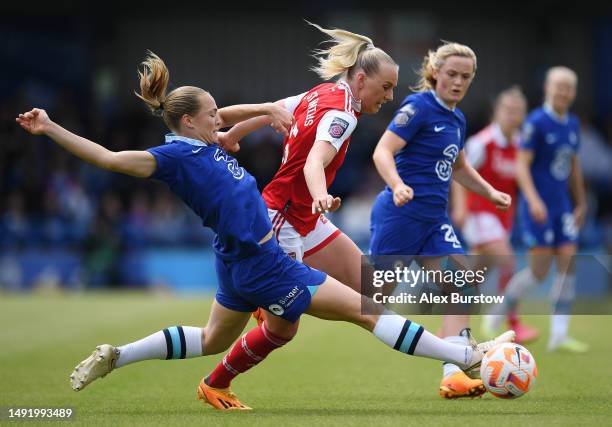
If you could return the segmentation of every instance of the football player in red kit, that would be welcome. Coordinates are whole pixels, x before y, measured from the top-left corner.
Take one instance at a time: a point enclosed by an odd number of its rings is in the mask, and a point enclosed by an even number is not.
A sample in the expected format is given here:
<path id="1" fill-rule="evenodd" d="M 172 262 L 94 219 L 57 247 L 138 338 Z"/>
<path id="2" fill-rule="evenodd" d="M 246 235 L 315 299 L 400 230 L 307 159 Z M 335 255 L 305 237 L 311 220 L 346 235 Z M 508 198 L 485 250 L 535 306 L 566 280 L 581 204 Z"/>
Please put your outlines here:
<path id="1" fill-rule="evenodd" d="M 516 174 L 516 157 L 518 149 L 520 129 L 527 111 L 527 100 L 519 87 L 511 87 L 498 95 L 494 105 L 493 121 L 487 126 L 467 141 L 466 146 L 467 159 L 483 178 L 496 188 L 516 198 L 517 191 Z M 467 191 L 459 185 L 453 185 L 453 222 L 462 229 L 464 237 L 472 249 L 472 253 L 482 256 L 484 265 L 499 267 L 498 291 L 503 291 L 512 276 L 515 264 L 512 248 L 509 239 L 514 217 L 514 207 L 504 211 L 498 209 L 490 202 L 481 196 Z M 537 338 L 539 331 L 520 323 L 516 312 L 508 313 L 509 326 L 516 332 L 516 342 L 529 342 Z M 489 326 L 491 319 L 485 318 L 482 331 L 487 335 L 492 333 Z"/>
<path id="2" fill-rule="evenodd" d="M 301 94 L 277 101 L 295 115 L 295 124 L 283 143 L 283 155 L 281 165 L 273 179 L 264 189 L 263 194 L 276 236 L 281 246 L 288 254 L 310 266 L 323 271 L 357 291 L 361 292 L 361 251 L 353 241 L 339 230 L 324 214 L 338 209 L 341 201 L 327 192 L 343 162 L 350 143 L 350 138 L 362 113 L 376 114 L 383 104 L 393 99 L 393 90 L 397 85 L 399 67 L 387 53 L 374 46 L 370 38 L 338 29 L 330 30 L 311 24 L 330 37 L 331 47 L 316 51 L 319 64 L 312 69 L 324 80 L 336 79 L 336 81 L 321 84 Z M 235 151 L 241 138 L 253 131 L 267 124 L 267 118 L 245 121 L 220 136 L 220 143 L 229 151 Z"/>

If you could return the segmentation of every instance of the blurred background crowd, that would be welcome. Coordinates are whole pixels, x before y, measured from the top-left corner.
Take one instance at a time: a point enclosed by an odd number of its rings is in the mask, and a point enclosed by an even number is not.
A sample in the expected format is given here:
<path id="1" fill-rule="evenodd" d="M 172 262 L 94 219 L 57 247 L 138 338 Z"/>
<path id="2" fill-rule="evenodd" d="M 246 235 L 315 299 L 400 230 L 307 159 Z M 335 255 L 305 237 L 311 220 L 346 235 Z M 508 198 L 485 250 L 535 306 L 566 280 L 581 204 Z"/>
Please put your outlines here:
<path id="1" fill-rule="evenodd" d="M 409 93 L 424 53 L 446 39 L 470 45 L 478 55 L 478 72 L 469 94 L 459 107 L 468 119 L 468 134 L 474 134 L 488 123 L 495 94 L 516 83 L 522 87 L 532 108 L 541 104 L 543 76 L 548 66 L 567 65 L 579 75 L 578 95 L 574 110 L 582 124 L 580 159 L 588 191 L 588 220 L 580 235 L 580 252 L 610 253 L 612 242 L 612 13 L 603 5 L 589 1 L 576 10 L 562 9 L 553 1 L 495 5 L 477 2 L 460 10 L 452 3 L 383 11 L 368 7 L 350 7 L 351 2 L 297 2 L 292 14 L 280 14 L 277 9 L 213 14 L 199 3 L 177 2 L 170 11 L 124 6 L 121 15 L 99 4 L 94 7 L 68 2 L 43 7 L 33 14 L 19 6 L 3 5 L 0 17 L 0 52 L 2 75 L 0 90 L 0 288 L 21 289 L 50 286 L 81 287 L 174 285 L 215 286 L 209 247 L 213 235 L 202 227 L 197 218 L 161 184 L 102 171 L 77 160 L 44 138 L 28 136 L 13 122 L 16 115 L 33 107 L 45 108 L 54 121 L 115 151 L 148 148 L 162 143 L 166 130 L 161 120 L 152 116 L 132 92 L 137 88 L 136 68 L 149 48 L 165 60 L 171 72 L 171 87 L 194 84 L 210 91 L 219 105 L 271 101 L 303 92 L 318 83 L 316 75 L 307 69 L 315 62 L 309 55 L 322 39 L 320 33 L 303 23 L 302 16 L 323 26 L 344 28 L 369 36 L 400 64 L 400 80 L 393 103 L 385 105 L 379 115 L 363 117 L 353 135 L 350 150 L 329 194 L 343 197 L 343 206 L 332 220 L 366 251 L 369 238 L 369 216 L 373 198 L 384 187 L 371 162 L 372 151 L 401 100 Z M 282 138 L 268 128 L 248 136 L 237 156 L 240 163 L 256 177 L 261 189 L 270 181 L 280 163 Z M 521 249 L 518 237 L 512 241 Z"/>

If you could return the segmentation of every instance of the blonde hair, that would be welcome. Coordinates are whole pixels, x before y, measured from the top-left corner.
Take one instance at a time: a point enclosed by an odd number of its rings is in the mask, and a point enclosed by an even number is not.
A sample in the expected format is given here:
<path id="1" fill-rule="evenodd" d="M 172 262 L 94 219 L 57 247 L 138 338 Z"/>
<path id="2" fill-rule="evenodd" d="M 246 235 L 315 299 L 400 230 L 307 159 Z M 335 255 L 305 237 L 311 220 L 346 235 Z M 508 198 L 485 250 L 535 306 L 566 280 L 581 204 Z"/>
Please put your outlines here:
<path id="1" fill-rule="evenodd" d="M 469 58 L 473 61 L 473 77 L 475 76 L 477 67 L 477 59 L 473 50 L 468 46 L 453 42 L 443 41 L 443 44 L 437 48 L 435 52 L 430 50 L 425 56 L 420 70 L 418 74 L 420 78 L 416 86 L 412 87 L 413 91 L 422 92 L 435 89 L 436 81 L 433 76 L 434 70 L 439 71 L 445 63 L 446 59 L 452 56 L 457 56 Z"/>
<path id="2" fill-rule="evenodd" d="M 191 86 L 185 86 L 174 89 L 170 93 L 166 93 L 169 81 L 169 72 L 163 60 L 159 56 L 148 50 L 146 59 L 141 64 L 144 69 L 138 71 L 140 87 L 140 94 L 135 91 L 136 96 L 143 100 L 150 109 L 154 115 L 162 117 L 168 128 L 174 131 L 178 130 L 180 126 L 180 121 L 183 115 L 187 114 L 192 116 L 196 115 L 201 107 L 200 103 L 199 96 L 208 92 L 200 88 Z"/>
<path id="3" fill-rule="evenodd" d="M 526 105 L 528 104 L 527 99 L 520 86 L 514 85 L 499 93 L 496 97 L 494 103 L 494 110 L 498 108 L 504 98 L 509 97 L 518 99 Z"/>
<path id="4" fill-rule="evenodd" d="M 545 82 L 547 82 L 555 75 L 562 76 L 572 80 L 573 84 L 577 85 L 578 81 L 578 77 L 575 71 L 565 66 L 555 66 L 548 69 L 546 75 Z"/>
<path id="5" fill-rule="evenodd" d="M 316 73 L 324 80 L 330 80 L 338 76 L 344 77 L 350 79 L 356 71 L 363 70 L 366 75 L 370 76 L 377 73 L 379 69 L 379 64 L 384 61 L 396 65 L 395 61 L 385 52 L 381 49 L 374 46 L 373 41 L 368 37 L 340 29 L 326 29 L 316 24 L 306 21 L 308 24 L 313 26 L 330 37 L 331 46 L 325 49 L 318 49 L 314 50 L 313 55 L 318 61 L 318 65 L 310 69 Z"/>

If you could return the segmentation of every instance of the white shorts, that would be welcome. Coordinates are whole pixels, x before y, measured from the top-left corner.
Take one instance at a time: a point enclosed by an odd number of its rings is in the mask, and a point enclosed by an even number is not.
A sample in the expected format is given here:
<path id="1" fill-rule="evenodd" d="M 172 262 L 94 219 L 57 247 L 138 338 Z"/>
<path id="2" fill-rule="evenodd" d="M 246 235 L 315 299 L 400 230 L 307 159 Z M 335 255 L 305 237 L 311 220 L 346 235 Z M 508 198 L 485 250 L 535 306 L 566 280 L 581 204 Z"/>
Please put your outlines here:
<path id="1" fill-rule="evenodd" d="M 327 219 L 322 213 L 317 221 L 315 228 L 305 236 L 301 236 L 279 211 L 268 209 L 269 218 L 272 222 L 274 232 L 278 242 L 284 251 L 292 257 L 301 262 L 303 258 L 312 255 L 326 246 L 342 233 L 329 219 Z"/>
<path id="2" fill-rule="evenodd" d="M 475 213 L 470 213 L 467 218 L 464 226 L 462 230 L 463 236 L 468 244 L 473 247 L 478 246 L 496 241 L 505 240 L 509 238 L 508 234 L 498 217 L 494 214 L 489 212 L 479 212 Z"/>

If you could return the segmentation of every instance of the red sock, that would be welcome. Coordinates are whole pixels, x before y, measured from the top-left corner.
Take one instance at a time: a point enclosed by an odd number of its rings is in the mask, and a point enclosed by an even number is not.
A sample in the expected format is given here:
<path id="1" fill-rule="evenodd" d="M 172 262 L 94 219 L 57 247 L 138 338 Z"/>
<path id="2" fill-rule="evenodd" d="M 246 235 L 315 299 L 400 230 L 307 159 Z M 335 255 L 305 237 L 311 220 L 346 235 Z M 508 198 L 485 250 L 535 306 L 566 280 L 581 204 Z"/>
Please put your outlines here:
<path id="1" fill-rule="evenodd" d="M 216 367 L 206 379 L 206 383 L 210 386 L 216 388 L 228 388 L 233 378 L 261 362 L 269 353 L 287 343 L 289 340 L 283 339 L 272 334 L 265 326 L 265 321 L 261 326 L 255 327 L 238 340 L 230 351 Z"/>
<path id="2" fill-rule="evenodd" d="M 507 285 L 513 276 L 513 268 L 504 267 L 502 266 L 499 271 L 498 288 L 501 294 L 507 286 Z M 518 323 L 518 316 L 516 310 L 516 305 L 507 315 L 508 323 L 512 329 Z"/>

